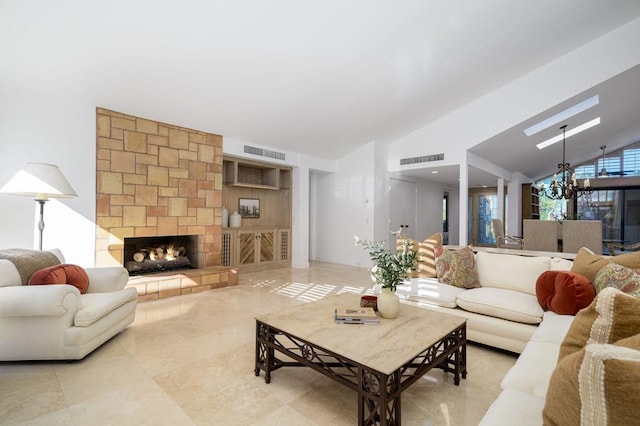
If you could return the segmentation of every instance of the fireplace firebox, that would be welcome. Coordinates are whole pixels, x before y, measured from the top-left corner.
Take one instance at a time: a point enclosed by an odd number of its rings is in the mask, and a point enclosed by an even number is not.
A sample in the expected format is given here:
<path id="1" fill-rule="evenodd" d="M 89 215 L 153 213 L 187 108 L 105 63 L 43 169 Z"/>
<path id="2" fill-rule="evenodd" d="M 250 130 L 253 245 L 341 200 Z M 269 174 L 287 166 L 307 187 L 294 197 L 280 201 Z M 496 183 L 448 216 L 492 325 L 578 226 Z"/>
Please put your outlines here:
<path id="1" fill-rule="evenodd" d="M 164 236 L 129 238 L 125 238 L 124 245 L 123 265 L 128 271 L 130 276 L 177 270 L 198 268 L 198 235 L 180 235 L 178 236 Z"/>

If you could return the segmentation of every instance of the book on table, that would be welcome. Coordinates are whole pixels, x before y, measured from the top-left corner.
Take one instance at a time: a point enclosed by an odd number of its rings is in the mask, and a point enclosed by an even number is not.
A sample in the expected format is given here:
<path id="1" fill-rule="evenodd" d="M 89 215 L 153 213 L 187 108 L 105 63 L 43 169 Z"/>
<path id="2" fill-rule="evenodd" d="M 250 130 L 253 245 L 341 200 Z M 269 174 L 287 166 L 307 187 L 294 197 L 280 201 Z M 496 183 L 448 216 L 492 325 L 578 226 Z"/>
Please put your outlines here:
<path id="1" fill-rule="evenodd" d="M 379 323 L 379 319 L 374 310 L 370 307 L 356 307 L 340 306 L 335 309 L 335 319 L 336 323 L 347 324 L 375 324 Z"/>

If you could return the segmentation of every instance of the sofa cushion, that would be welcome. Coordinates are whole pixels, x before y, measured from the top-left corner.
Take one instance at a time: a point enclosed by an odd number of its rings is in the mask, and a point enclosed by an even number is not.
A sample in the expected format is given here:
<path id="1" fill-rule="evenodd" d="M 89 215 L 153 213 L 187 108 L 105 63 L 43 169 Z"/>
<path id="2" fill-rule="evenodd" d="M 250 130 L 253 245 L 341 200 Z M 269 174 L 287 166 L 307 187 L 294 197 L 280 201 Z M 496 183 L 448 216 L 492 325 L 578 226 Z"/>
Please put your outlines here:
<path id="1" fill-rule="evenodd" d="M 569 315 L 559 315 L 550 310 L 544 313 L 542 321 L 533 334 L 529 341 L 552 343 L 560 346 L 568 331 L 575 316 Z"/>
<path id="2" fill-rule="evenodd" d="M 559 346 L 557 344 L 540 342 L 529 341 L 513 367 L 506 374 L 501 383 L 502 389 L 516 389 L 534 396 L 538 398 L 544 399 L 547 392 L 549 381 L 552 375 L 557 362 Z"/>
<path id="3" fill-rule="evenodd" d="M 565 357 L 558 364 L 551 378 L 543 412 L 544 424 L 553 425 L 584 424 L 589 425 L 621 425 L 638 424 L 638 407 L 640 403 L 638 388 L 640 381 L 640 333 L 612 344 L 590 344 L 579 351 Z"/>
<path id="4" fill-rule="evenodd" d="M 468 246 L 457 250 L 452 250 L 446 249 L 439 245 L 435 249 L 436 257 L 436 267 L 437 277 L 439 282 L 449 284 L 454 286 L 468 289 L 480 287 L 480 283 L 477 274 L 475 257 L 473 252 Z"/>
<path id="5" fill-rule="evenodd" d="M 546 310 L 550 310 L 561 315 L 575 315 L 579 310 L 589 306 L 595 297 L 595 290 L 593 286 L 585 276 L 574 272 L 566 271 L 546 271 L 541 274 L 536 283 L 536 294 L 539 304 Z"/>
<path id="6" fill-rule="evenodd" d="M 544 399 L 537 398 L 525 392 L 515 389 L 504 389 L 490 407 L 479 424 L 479 426 L 510 426 L 517 425 L 521 426 L 532 425 L 542 425 L 542 413 L 544 405 Z"/>
<path id="7" fill-rule="evenodd" d="M 535 288 L 537 279 L 541 273 L 549 270 L 551 258 L 546 256 L 537 256 L 531 257 L 516 255 L 502 254 L 482 252 L 477 252 L 477 268 L 480 284 L 484 287 L 489 287 L 520 291 L 535 296 L 536 294 Z"/>
<path id="8" fill-rule="evenodd" d="M 396 293 L 401 297 L 408 300 L 427 303 L 448 308 L 453 308 L 457 307 L 456 301 L 458 294 L 467 290 L 447 284 L 441 283 L 432 278 L 414 278 L 408 283 L 397 287 Z"/>
<path id="9" fill-rule="evenodd" d="M 14 264 L 10 260 L 4 259 L 0 259 L 0 287 L 11 286 L 18 286 L 22 285 L 20 275 Z"/>
<path id="10" fill-rule="evenodd" d="M 632 295 L 636 297 L 640 297 L 640 275 L 633 270 L 617 264 L 609 263 L 600 269 L 596 276 L 594 283 L 596 293 L 599 292 L 606 287 L 613 287 L 625 293 Z"/>
<path id="11" fill-rule="evenodd" d="M 516 291 L 496 288 L 486 288 L 482 287 L 468 290 L 459 294 L 457 298 L 457 305 L 463 309 L 468 311 L 528 324 L 536 324 L 541 322 L 544 311 L 540 306 L 535 296 Z"/>
<path id="12" fill-rule="evenodd" d="M 587 248 L 583 247 L 578 250 L 578 252 L 573 264 L 571 271 L 580 273 L 588 278 L 593 283 L 599 270 L 606 265 L 611 262 L 633 269 L 640 269 L 640 252 L 635 252 L 606 258 L 596 254 Z"/>
<path id="13" fill-rule="evenodd" d="M 618 340 L 632 336 L 640 332 L 640 299 L 621 292 L 611 287 L 607 287 L 600 292 L 588 308 L 581 310 L 576 316 L 560 347 L 559 360 L 580 350 L 587 344 L 591 343 L 606 344 L 613 343 Z"/>
<path id="14" fill-rule="evenodd" d="M 89 283 L 89 279 L 85 270 L 81 267 L 77 265 L 67 264 L 59 264 L 38 270 L 30 277 L 28 284 L 33 285 L 64 284 L 74 285 L 80 292 L 82 294 L 86 293 Z"/>
<path id="15" fill-rule="evenodd" d="M 563 270 L 567 271 L 571 269 L 573 265 L 573 261 L 570 260 L 557 257 L 553 257 L 552 259 L 551 257 L 550 263 L 549 270 Z"/>
<path id="16" fill-rule="evenodd" d="M 80 296 L 81 307 L 76 314 L 74 321 L 74 325 L 78 327 L 87 327 L 121 306 L 137 298 L 137 291 L 124 290 L 105 293 L 88 293 Z"/>

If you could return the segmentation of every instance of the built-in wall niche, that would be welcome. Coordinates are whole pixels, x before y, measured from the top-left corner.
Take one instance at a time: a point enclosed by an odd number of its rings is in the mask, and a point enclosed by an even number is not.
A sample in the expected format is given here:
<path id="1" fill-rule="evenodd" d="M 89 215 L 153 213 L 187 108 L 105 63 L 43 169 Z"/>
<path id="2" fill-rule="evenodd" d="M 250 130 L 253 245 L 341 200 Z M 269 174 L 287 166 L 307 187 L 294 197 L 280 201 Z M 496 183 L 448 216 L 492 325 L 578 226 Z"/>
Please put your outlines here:
<path id="1" fill-rule="evenodd" d="M 275 190 L 282 189 L 289 189 L 291 184 L 291 172 L 290 168 L 273 165 L 265 163 L 254 162 L 246 160 L 237 159 L 230 157 L 225 157 L 223 162 L 224 168 L 224 183 L 227 185 Z"/>
<path id="2" fill-rule="evenodd" d="M 282 166 L 234 158 L 225 156 L 223 160 L 224 180 L 222 199 L 223 206 L 227 208 L 229 214 L 240 210 L 240 199 L 258 200 L 260 211 L 259 217 L 243 217 L 241 221 L 241 227 L 291 227 L 291 168 Z"/>

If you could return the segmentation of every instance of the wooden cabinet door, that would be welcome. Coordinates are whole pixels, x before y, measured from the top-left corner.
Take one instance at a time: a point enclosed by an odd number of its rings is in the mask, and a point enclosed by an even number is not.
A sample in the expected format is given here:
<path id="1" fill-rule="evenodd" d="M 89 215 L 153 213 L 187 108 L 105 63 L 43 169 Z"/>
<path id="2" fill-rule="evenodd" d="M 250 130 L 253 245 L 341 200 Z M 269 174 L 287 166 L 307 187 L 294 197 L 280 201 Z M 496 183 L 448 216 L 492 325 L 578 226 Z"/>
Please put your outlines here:
<path id="1" fill-rule="evenodd" d="M 235 233 L 231 230 L 227 228 L 223 228 L 222 234 L 221 249 L 221 265 L 227 267 L 231 267 L 235 266 L 235 246 L 236 248 L 235 239 Z"/>
<path id="2" fill-rule="evenodd" d="M 252 265 L 256 264 L 256 233 L 253 231 L 243 231 L 237 230 L 236 244 L 237 249 L 236 252 L 236 262 L 238 266 L 248 265 Z"/>
<path id="3" fill-rule="evenodd" d="M 291 233 L 290 229 L 282 229 L 278 231 L 279 236 L 278 241 L 278 262 L 288 262 L 290 259 L 291 253 L 290 255 L 291 240 L 290 242 Z"/>
<path id="4" fill-rule="evenodd" d="M 259 257 L 259 263 L 263 264 L 273 262 L 276 260 L 275 251 L 275 238 L 276 234 L 275 230 L 263 230 L 258 233 Z"/>

